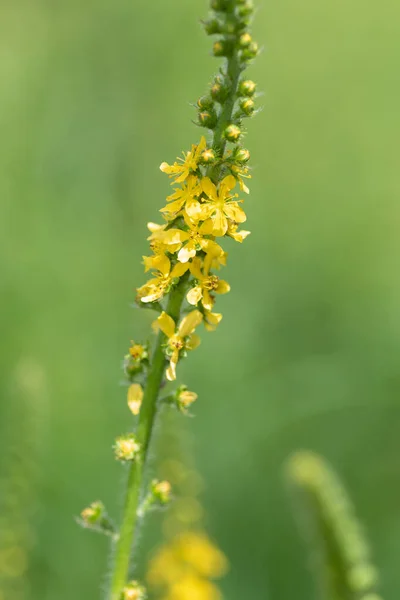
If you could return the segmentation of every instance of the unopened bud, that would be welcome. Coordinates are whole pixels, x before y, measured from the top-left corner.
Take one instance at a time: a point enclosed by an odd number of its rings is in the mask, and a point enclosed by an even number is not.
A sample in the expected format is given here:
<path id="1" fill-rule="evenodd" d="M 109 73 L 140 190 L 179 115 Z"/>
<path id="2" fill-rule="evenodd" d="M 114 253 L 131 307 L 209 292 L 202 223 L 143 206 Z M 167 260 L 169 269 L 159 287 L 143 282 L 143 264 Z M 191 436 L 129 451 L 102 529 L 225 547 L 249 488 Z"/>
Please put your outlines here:
<path id="1" fill-rule="evenodd" d="M 217 41 L 213 44 L 213 52 L 214 56 L 219 57 L 225 56 L 226 57 L 230 56 L 232 52 L 232 45 L 228 42 L 227 41 L 222 39 Z"/>
<path id="2" fill-rule="evenodd" d="M 239 39 L 239 45 L 241 48 L 245 48 L 249 46 L 249 45 L 252 41 L 252 39 L 251 35 L 247 32 L 241 35 Z"/>
<path id="3" fill-rule="evenodd" d="M 128 406 L 133 415 L 138 415 L 140 411 L 141 406 L 144 394 L 143 389 L 141 385 L 137 383 L 134 383 L 129 386 L 128 390 L 127 399 Z"/>
<path id="4" fill-rule="evenodd" d="M 223 103 L 226 99 L 229 93 L 229 91 L 228 87 L 218 82 L 216 82 L 211 86 L 210 91 L 211 95 L 214 100 L 220 103 Z"/>
<path id="5" fill-rule="evenodd" d="M 237 162 L 242 163 L 247 163 L 250 158 L 250 153 L 247 149 L 243 148 L 238 148 L 235 154 L 234 153 L 234 158 Z"/>
<path id="6" fill-rule="evenodd" d="M 254 10 L 254 5 L 252 0 L 245 0 L 241 2 L 240 1 L 240 6 L 238 7 L 237 12 L 238 16 L 244 18 L 249 16 Z"/>
<path id="7" fill-rule="evenodd" d="M 84 523 L 88 525 L 94 525 L 100 522 L 105 514 L 105 508 L 102 502 L 96 500 L 83 510 L 80 515 Z"/>
<path id="8" fill-rule="evenodd" d="M 115 456 L 117 460 L 128 461 L 135 460 L 138 456 L 140 452 L 141 448 L 140 444 L 138 443 L 134 434 L 129 434 L 118 437 L 116 440 L 113 449 L 114 447 Z"/>
<path id="9" fill-rule="evenodd" d="M 217 122 L 217 115 L 215 111 L 213 110 L 205 110 L 207 111 L 203 111 L 198 114 L 198 121 L 201 126 L 209 129 L 213 129 L 215 126 Z"/>
<path id="10" fill-rule="evenodd" d="M 253 96 L 256 90 L 256 85 L 254 81 L 250 80 L 245 80 L 240 82 L 239 87 L 239 95 L 243 96 L 247 96 L 249 97 Z"/>
<path id="11" fill-rule="evenodd" d="M 258 55 L 259 49 L 257 42 L 251 42 L 248 47 L 245 48 L 242 52 L 242 59 L 245 60 L 249 60 L 253 59 Z"/>
<path id="12" fill-rule="evenodd" d="M 165 505 L 171 501 L 172 488 L 170 482 L 165 480 L 161 481 L 157 480 L 153 480 L 151 484 L 151 492 L 155 501 L 161 505 Z"/>
<path id="13" fill-rule="evenodd" d="M 122 596 L 122 600 L 145 600 L 147 596 L 146 589 L 142 586 L 135 580 L 127 584 L 123 589 Z"/>
<path id="14" fill-rule="evenodd" d="M 203 24 L 205 31 L 207 35 L 212 35 L 222 33 L 222 28 L 221 23 L 217 20 L 219 19 L 210 19 L 210 20 L 203 22 Z"/>
<path id="15" fill-rule="evenodd" d="M 214 151 L 211 149 L 207 149 L 202 152 L 202 153 L 200 157 L 200 162 L 203 164 L 209 165 L 214 163 L 216 159 L 216 155 Z"/>
<path id="16" fill-rule="evenodd" d="M 210 5 L 211 9 L 217 11 L 222 12 L 226 10 L 228 5 L 228 4 L 227 0 L 211 0 Z"/>
<path id="17" fill-rule="evenodd" d="M 240 101 L 240 107 L 244 114 L 248 116 L 249 116 L 253 113 L 255 109 L 255 105 L 254 101 L 250 98 L 245 98 Z"/>
<path id="18" fill-rule="evenodd" d="M 201 96 L 197 101 L 197 106 L 202 110 L 206 110 L 212 108 L 213 108 L 214 104 L 213 100 L 211 97 L 207 96 Z"/>
<path id="19" fill-rule="evenodd" d="M 224 132 L 224 136 L 228 141 L 233 142 L 237 142 L 241 134 L 241 131 L 239 127 L 233 124 L 231 124 L 226 128 Z"/>

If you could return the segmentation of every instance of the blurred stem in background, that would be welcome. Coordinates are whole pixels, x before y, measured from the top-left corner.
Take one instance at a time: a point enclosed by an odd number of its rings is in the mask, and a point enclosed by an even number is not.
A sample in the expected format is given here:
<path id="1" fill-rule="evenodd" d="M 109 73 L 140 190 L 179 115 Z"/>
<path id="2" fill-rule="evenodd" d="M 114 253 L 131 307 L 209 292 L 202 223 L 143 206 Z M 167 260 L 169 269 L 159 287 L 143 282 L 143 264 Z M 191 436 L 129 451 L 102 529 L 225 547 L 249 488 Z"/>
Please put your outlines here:
<path id="1" fill-rule="evenodd" d="M 372 562 L 370 549 L 364 535 L 363 529 L 358 520 L 353 506 L 340 480 L 328 464 L 319 455 L 303 451 L 294 454 L 289 460 L 287 466 L 287 476 L 293 496 L 294 508 L 298 514 L 300 525 L 309 544 L 311 555 L 311 564 L 316 578 L 318 600 L 382 600 L 376 591 L 378 580 L 377 570 Z"/>

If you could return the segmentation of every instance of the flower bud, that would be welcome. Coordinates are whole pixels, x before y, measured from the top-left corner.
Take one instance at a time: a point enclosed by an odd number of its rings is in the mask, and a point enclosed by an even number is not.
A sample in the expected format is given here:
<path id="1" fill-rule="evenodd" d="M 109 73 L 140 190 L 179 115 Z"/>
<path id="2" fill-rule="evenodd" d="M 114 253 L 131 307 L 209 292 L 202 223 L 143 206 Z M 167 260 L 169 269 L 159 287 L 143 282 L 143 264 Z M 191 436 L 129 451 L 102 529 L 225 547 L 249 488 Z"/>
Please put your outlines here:
<path id="1" fill-rule="evenodd" d="M 214 163 L 216 159 L 216 155 L 214 151 L 210 148 L 207 148 L 209 149 L 204 150 L 200 156 L 200 161 L 202 164 L 209 165 Z"/>
<path id="2" fill-rule="evenodd" d="M 240 5 L 237 10 L 237 13 L 240 18 L 245 18 L 249 16 L 254 10 L 254 5 L 252 0 L 245 0 L 241 2 L 240 1 Z"/>
<path id="3" fill-rule="evenodd" d="M 208 111 L 203 111 L 198 114 L 198 121 L 201 126 L 209 129 L 213 129 L 215 126 L 217 122 L 217 115 L 215 111 L 216 110 L 206 110 Z"/>
<path id="4" fill-rule="evenodd" d="M 147 594 L 145 588 L 138 583 L 138 582 L 134 580 L 129 583 L 123 588 L 122 596 L 122 600 L 146 600 Z"/>
<path id="5" fill-rule="evenodd" d="M 227 41 L 223 39 L 219 40 L 217 40 L 213 45 L 213 55 L 217 57 L 229 57 L 232 53 L 232 44 Z"/>
<path id="6" fill-rule="evenodd" d="M 179 411 L 185 414 L 192 404 L 197 400 L 198 396 L 196 393 L 188 390 L 187 386 L 181 385 L 177 390 L 175 394 L 175 399 L 176 405 Z"/>
<path id="7" fill-rule="evenodd" d="M 130 342 L 133 343 L 129 349 L 129 353 L 131 357 L 135 360 L 139 360 L 140 361 L 145 359 L 148 358 L 148 354 L 147 347 L 143 345 L 139 344 L 135 344 L 134 342 Z"/>
<path id="8" fill-rule="evenodd" d="M 243 60 L 249 60 L 253 59 L 258 55 L 259 49 L 257 42 L 251 42 L 248 47 L 243 50 L 241 55 Z"/>
<path id="9" fill-rule="evenodd" d="M 128 390 L 127 399 L 128 406 L 133 415 L 137 416 L 139 414 L 144 394 L 143 389 L 141 385 L 137 383 L 134 383 L 129 386 Z"/>
<path id="10" fill-rule="evenodd" d="M 227 0 L 211 0 L 210 5 L 211 9 L 215 11 L 222 12 L 226 11 L 228 4 Z"/>
<path id="11" fill-rule="evenodd" d="M 224 134 L 225 139 L 231 142 L 236 142 L 240 138 L 241 132 L 240 128 L 236 125 L 232 124 L 225 129 Z"/>
<path id="12" fill-rule="evenodd" d="M 204 21 L 203 24 L 205 31 L 207 35 L 212 35 L 222 33 L 222 26 L 218 19 L 214 18 L 215 19 L 209 19 L 208 21 Z"/>
<path id="13" fill-rule="evenodd" d="M 223 103 L 226 99 L 229 93 L 229 91 L 228 87 L 216 81 L 215 81 L 211 87 L 210 91 L 212 98 L 216 101 L 220 103 Z"/>
<path id="14" fill-rule="evenodd" d="M 127 461 L 135 460 L 138 456 L 140 452 L 141 448 L 140 444 L 138 443 L 134 434 L 127 434 L 117 438 L 113 447 L 114 449 L 116 460 Z"/>
<path id="15" fill-rule="evenodd" d="M 245 48 L 249 46 L 252 41 L 252 39 L 251 35 L 247 32 L 246 32 L 242 34 L 239 39 L 239 45 L 241 48 Z"/>
<path id="16" fill-rule="evenodd" d="M 212 109 L 214 105 L 213 99 L 209 96 L 206 95 L 201 97 L 197 100 L 197 105 L 199 109 L 203 110 Z"/>
<path id="17" fill-rule="evenodd" d="M 242 98 L 240 102 L 240 107 L 244 114 L 248 116 L 252 115 L 255 109 L 255 105 L 254 101 L 250 98 Z"/>
<path id="18" fill-rule="evenodd" d="M 99 523 L 106 514 L 105 507 L 101 501 L 95 501 L 83 510 L 80 515 L 82 520 L 84 524 L 89 525 L 94 525 Z"/>
<path id="19" fill-rule="evenodd" d="M 236 161 L 242 164 L 247 162 L 250 158 L 250 153 L 247 149 L 243 148 L 237 148 L 236 152 L 234 152 L 233 157 Z"/>
<path id="20" fill-rule="evenodd" d="M 163 506 L 169 503 L 171 499 L 172 488 L 170 482 L 165 480 L 161 481 L 154 479 L 151 484 L 151 493 L 153 497 L 153 501 L 155 501 Z"/>
<path id="21" fill-rule="evenodd" d="M 238 91 L 240 96 L 246 96 L 250 97 L 253 96 L 256 90 L 256 85 L 254 81 L 250 80 L 245 80 L 240 82 Z"/>

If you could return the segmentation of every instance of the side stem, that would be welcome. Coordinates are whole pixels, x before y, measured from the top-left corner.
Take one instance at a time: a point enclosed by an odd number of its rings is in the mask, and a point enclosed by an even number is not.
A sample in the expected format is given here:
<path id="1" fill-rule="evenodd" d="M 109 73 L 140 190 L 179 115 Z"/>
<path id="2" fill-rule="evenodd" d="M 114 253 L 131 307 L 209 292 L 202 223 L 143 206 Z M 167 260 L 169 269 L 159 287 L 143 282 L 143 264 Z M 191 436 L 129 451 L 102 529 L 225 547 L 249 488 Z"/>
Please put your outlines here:
<path id="1" fill-rule="evenodd" d="M 141 458 L 131 464 L 128 478 L 126 496 L 120 533 L 116 545 L 113 569 L 111 579 L 110 600 L 120 600 L 122 591 L 127 582 L 129 570 L 132 543 L 138 523 L 138 512 L 143 476 L 157 410 L 157 400 L 165 369 L 165 357 L 162 346 L 165 339 L 164 333 L 159 332 L 154 350 L 141 408 L 137 433 L 137 438 L 142 447 Z M 183 276 L 178 285 L 170 294 L 166 311 L 177 323 L 179 319 L 187 282 L 187 277 Z"/>

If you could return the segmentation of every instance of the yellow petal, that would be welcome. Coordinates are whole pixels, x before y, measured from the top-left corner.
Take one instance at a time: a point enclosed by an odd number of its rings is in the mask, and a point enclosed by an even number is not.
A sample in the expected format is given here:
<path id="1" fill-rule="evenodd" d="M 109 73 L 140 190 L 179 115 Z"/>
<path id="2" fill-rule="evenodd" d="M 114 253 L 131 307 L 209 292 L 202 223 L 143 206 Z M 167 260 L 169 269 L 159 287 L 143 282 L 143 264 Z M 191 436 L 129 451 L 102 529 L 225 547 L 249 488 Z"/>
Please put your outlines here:
<path id="1" fill-rule="evenodd" d="M 196 161 L 197 162 L 201 154 L 205 148 L 206 148 L 207 144 L 206 140 L 204 136 L 202 136 L 194 154 L 194 157 Z"/>
<path id="2" fill-rule="evenodd" d="M 217 199 L 217 192 L 216 187 L 208 177 L 204 177 L 201 182 L 201 186 L 203 191 L 210 199 L 215 200 Z"/>
<path id="3" fill-rule="evenodd" d="M 184 204 L 184 200 L 180 199 L 170 203 L 161 209 L 160 208 L 160 212 L 170 214 L 174 216 L 174 217 L 179 213 L 182 208 Z"/>
<path id="4" fill-rule="evenodd" d="M 154 255 L 156 256 L 147 257 L 143 256 L 143 259 L 145 267 L 145 273 L 150 269 L 156 269 L 160 271 L 163 275 L 167 275 L 170 270 L 170 261 L 165 254 Z"/>
<path id="5" fill-rule="evenodd" d="M 193 219 L 199 219 L 201 214 L 201 204 L 196 200 L 192 198 L 186 201 L 185 210 L 187 214 L 188 215 Z"/>
<path id="6" fill-rule="evenodd" d="M 171 171 L 172 167 L 165 162 L 162 162 L 159 168 L 160 168 L 161 171 L 167 173 L 171 173 Z"/>
<path id="7" fill-rule="evenodd" d="M 177 256 L 178 260 L 182 263 L 187 263 L 191 257 L 192 259 L 196 254 L 196 250 L 194 242 L 188 242 L 185 246 L 180 249 Z"/>
<path id="8" fill-rule="evenodd" d="M 189 237 L 187 233 L 179 229 L 175 228 L 174 229 L 170 229 L 164 232 L 163 236 L 162 237 L 162 242 L 168 245 L 170 244 L 174 244 L 179 243 L 185 241 Z"/>
<path id="9" fill-rule="evenodd" d="M 197 258 L 194 258 L 190 264 L 190 271 L 194 277 L 200 281 L 202 281 L 204 278 L 203 274 L 201 270 L 201 266 L 202 262 L 200 258 L 196 257 Z"/>
<path id="10" fill-rule="evenodd" d="M 222 210 L 218 209 L 212 217 L 213 229 L 213 234 L 216 236 L 224 236 L 228 228 L 228 223 L 226 218 Z"/>
<path id="11" fill-rule="evenodd" d="M 137 383 L 132 383 L 128 389 L 128 406 L 132 413 L 132 414 L 137 415 L 139 414 L 143 398 L 144 393 L 141 385 Z"/>
<path id="12" fill-rule="evenodd" d="M 207 289 L 204 289 L 202 303 L 205 309 L 210 310 L 212 309 L 214 303 L 213 299 L 211 295 Z"/>
<path id="13" fill-rule="evenodd" d="M 213 226 L 212 222 L 209 218 L 203 222 L 199 229 L 199 233 L 203 235 L 211 235 L 213 230 Z"/>
<path id="14" fill-rule="evenodd" d="M 243 230 L 239 231 L 238 231 L 233 230 L 228 232 L 229 236 L 233 238 L 236 241 L 240 243 L 244 242 L 242 241 L 252 232 Z"/>
<path id="15" fill-rule="evenodd" d="M 189 264 L 180 262 L 178 262 L 173 268 L 171 272 L 171 278 L 178 278 L 182 276 L 188 269 L 189 268 Z"/>
<path id="16" fill-rule="evenodd" d="M 229 195 L 229 193 L 236 185 L 236 180 L 234 176 L 233 175 L 229 175 L 224 178 L 220 184 L 220 197 L 225 198 Z"/>
<path id="17" fill-rule="evenodd" d="M 178 328 L 178 335 L 183 338 L 191 334 L 195 329 L 201 322 L 203 318 L 203 316 L 198 310 L 194 310 L 184 317 Z"/>
<path id="18" fill-rule="evenodd" d="M 224 206 L 224 212 L 227 217 L 231 219 L 237 223 L 241 223 L 246 221 L 246 215 L 236 202 L 227 202 Z"/>
<path id="19" fill-rule="evenodd" d="M 187 350 L 193 350 L 199 346 L 201 342 L 201 341 L 200 337 L 196 334 L 191 334 L 185 346 Z"/>
<path id="20" fill-rule="evenodd" d="M 214 313 L 210 311 L 206 311 L 205 318 L 205 328 L 209 331 L 214 331 L 219 323 L 222 319 L 222 314 L 220 313 Z"/>
<path id="21" fill-rule="evenodd" d="M 169 338 L 171 338 L 175 333 L 175 323 L 171 316 L 169 316 L 164 310 L 159 316 L 156 321 L 158 324 L 159 329 Z"/>
<path id="22" fill-rule="evenodd" d="M 179 351 L 175 349 L 170 359 L 170 364 L 166 371 L 166 376 L 169 381 L 174 381 L 176 378 L 176 369 L 177 363 L 179 359 Z"/>
<path id="23" fill-rule="evenodd" d="M 202 290 L 200 286 L 197 286 L 193 288 L 187 293 L 187 301 L 192 305 L 197 305 L 202 296 Z"/>
<path id="24" fill-rule="evenodd" d="M 150 232 L 153 233 L 159 232 L 164 230 L 166 226 L 164 223 L 164 225 L 160 225 L 152 222 L 147 223 L 147 225 Z"/>
<path id="25" fill-rule="evenodd" d="M 229 292 L 231 288 L 230 289 L 230 285 L 227 282 L 223 280 L 219 280 L 218 285 L 215 291 L 219 294 L 224 294 Z"/>

